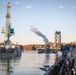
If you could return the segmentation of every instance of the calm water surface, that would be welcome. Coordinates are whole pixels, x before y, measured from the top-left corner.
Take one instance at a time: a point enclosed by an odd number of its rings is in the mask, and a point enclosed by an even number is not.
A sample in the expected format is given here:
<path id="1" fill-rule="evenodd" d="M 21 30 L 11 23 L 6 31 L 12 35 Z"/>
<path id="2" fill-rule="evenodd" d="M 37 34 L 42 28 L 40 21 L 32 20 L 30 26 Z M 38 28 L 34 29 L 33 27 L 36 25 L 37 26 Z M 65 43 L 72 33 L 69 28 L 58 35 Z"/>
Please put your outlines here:
<path id="1" fill-rule="evenodd" d="M 39 54 L 35 51 L 26 51 L 23 53 L 22 54 L 21 58 L 17 58 L 9 60 L 0 60 L 0 75 L 44 75 L 42 74 L 46 73 L 38 68 L 43 67 L 43 65 L 50 65 L 50 66 L 54 64 L 55 60 L 54 61 L 55 57 L 55 54 L 50 53 L 52 54 Z"/>

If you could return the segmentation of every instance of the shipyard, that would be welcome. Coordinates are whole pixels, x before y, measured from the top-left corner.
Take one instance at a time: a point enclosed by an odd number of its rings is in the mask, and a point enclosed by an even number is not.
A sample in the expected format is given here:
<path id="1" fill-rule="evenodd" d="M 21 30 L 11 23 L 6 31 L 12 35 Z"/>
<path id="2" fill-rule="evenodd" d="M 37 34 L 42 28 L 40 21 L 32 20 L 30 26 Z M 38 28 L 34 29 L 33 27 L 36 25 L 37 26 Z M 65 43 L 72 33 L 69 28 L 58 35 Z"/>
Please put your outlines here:
<path id="1" fill-rule="evenodd" d="M 1 1 L 1 3 L 0 10 L 1 8 L 0 15 L 1 13 L 0 22 L 1 22 L 0 29 L 1 30 L 0 33 L 0 75 L 76 75 L 76 37 L 75 33 L 76 29 L 76 17 L 75 19 L 76 14 L 74 14 L 76 11 L 76 6 L 74 5 L 73 5 L 76 1 L 61 1 L 56 0 L 52 1 L 48 0 L 44 0 L 44 3 L 42 0 L 39 2 L 38 0 L 36 1 L 31 0 L 21 1 L 16 1 L 6 0 L 6 2 Z M 68 4 L 66 3 L 68 2 Z M 71 4 L 72 2 L 72 6 Z M 5 14 L 5 18 L 4 16 Z"/>

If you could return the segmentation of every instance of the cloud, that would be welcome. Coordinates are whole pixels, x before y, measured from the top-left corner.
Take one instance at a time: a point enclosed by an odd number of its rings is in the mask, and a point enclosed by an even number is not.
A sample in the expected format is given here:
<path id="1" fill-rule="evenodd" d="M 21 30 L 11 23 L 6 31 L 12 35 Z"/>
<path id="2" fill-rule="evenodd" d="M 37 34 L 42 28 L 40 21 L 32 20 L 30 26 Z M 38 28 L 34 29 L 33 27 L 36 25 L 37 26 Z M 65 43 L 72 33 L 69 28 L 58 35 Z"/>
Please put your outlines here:
<path id="1" fill-rule="evenodd" d="M 20 4 L 20 2 L 16 2 L 13 4 Z"/>
<path id="2" fill-rule="evenodd" d="M 63 6 L 59 6 L 60 9 L 63 9 L 65 7 Z"/>
<path id="3" fill-rule="evenodd" d="M 32 6 L 28 5 L 30 6 L 25 6 L 25 8 L 32 8 Z"/>
<path id="4" fill-rule="evenodd" d="M 76 6 L 72 5 L 71 7 L 72 9 L 76 9 Z"/>

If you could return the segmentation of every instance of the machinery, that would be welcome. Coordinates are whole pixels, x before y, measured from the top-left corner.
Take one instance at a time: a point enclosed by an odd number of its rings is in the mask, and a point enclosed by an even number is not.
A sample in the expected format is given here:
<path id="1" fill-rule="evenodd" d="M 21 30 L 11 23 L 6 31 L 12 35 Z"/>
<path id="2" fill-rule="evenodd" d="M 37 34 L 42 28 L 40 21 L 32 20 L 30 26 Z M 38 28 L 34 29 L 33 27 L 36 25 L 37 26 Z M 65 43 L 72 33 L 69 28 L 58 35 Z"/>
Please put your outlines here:
<path id="1" fill-rule="evenodd" d="M 14 34 L 14 30 L 15 29 L 11 28 L 10 17 L 11 19 L 10 14 L 10 10 L 11 6 L 10 8 L 10 2 L 8 2 L 7 7 L 6 20 L 5 26 L 3 27 L 2 28 L 2 33 L 6 35 L 5 36 L 6 40 L 4 41 L 4 45 L 10 45 L 11 44 L 10 37 L 11 36 Z"/>

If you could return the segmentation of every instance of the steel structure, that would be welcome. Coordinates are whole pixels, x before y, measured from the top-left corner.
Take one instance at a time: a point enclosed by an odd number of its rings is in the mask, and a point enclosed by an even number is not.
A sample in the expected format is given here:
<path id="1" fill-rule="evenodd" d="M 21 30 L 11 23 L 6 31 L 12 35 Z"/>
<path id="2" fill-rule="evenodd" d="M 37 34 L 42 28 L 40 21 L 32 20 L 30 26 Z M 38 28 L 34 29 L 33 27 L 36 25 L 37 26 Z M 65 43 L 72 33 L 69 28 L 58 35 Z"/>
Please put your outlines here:
<path id="1" fill-rule="evenodd" d="M 61 48 L 61 32 L 60 31 L 56 31 L 55 34 L 55 47 L 57 48 Z"/>
<path id="2" fill-rule="evenodd" d="M 2 28 L 2 33 L 6 34 L 5 35 L 6 40 L 4 42 L 5 46 L 6 45 L 11 43 L 10 39 L 10 35 L 11 37 L 14 33 L 14 29 L 11 28 L 11 24 L 10 19 L 11 18 L 10 14 L 10 10 L 11 6 L 10 7 L 10 2 L 8 2 L 7 7 L 6 20 L 5 26 L 3 27 Z"/>

